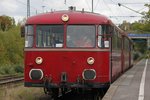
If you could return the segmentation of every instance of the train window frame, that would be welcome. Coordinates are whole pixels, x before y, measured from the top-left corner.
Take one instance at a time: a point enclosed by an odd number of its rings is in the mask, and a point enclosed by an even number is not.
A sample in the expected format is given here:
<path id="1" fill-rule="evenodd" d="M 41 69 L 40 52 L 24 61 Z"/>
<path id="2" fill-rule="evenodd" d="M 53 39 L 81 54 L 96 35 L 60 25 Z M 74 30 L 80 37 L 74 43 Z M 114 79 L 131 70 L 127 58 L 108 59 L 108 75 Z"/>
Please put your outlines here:
<path id="1" fill-rule="evenodd" d="M 110 48 L 110 38 L 112 33 L 110 31 L 110 27 L 112 26 L 105 24 L 102 24 L 98 25 L 98 33 L 97 42 L 97 46 L 102 49 L 105 48 Z"/>
<path id="2" fill-rule="evenodd" d="M 77 48 L 78 49 L 78 48 L 83 48 L 84 49 L 85 48 L 86 49 L 86 48 L 95 48 L 96 47 L 96 25 L 93 24 L 90 24 L 88 25 L 88 24 L 69 24 L 69 25 L 68 24 L 66 29 L 66 48 L 75 48 L 76 49 Z M 89 45 L 83 45 L 79 43 L 79 39 L 77 39 L 79 37 L 81 38 L 84 35 L 87 37 L 87 40 L 90 40 L 91 42 L 93 44 L 90 46 Z M 71 32 L 69 32 L 70 30 L 68 28 L 72 26 L 76 26 L 76 27 L 78 29 L 78 28 L 81 28 L 81 30 L 80 31 L 82 30 L 83 32 L 81 32 L 81 33 L 85 33 L 85 34 L 82 34 L 82 36 L 81 36 L 80 32 L 79 33 L 78 32 L 75 32 L 75 34 L 73 33 L 73 31 L 76 30 L 74 29 L 74 30 L 71 30 Z M 86 29 L 83 31 L 83 28 L 80 27 L 87 27 L 87 26 L 91 26 L 91 29 L 93 27 L 93 30 L 92 30 L 91 32 L 88 33 L 86 30 Z M 75 40 L 77 40 L 78 43 L 78 45 L 74 45 Z M 75 34 L 79 34 L 78 37 L 75 39 L 75 36 L 77 36 L 77 35 L 75 35 Z M 91 36 L 91 34 L 93 34 L 93 37 L 90 37 L 90 39 L 88 39 L 89 38 L 89 36 Z M 74 35 L 74 36 L 71 36 L 71 34 Z M 68 34 L 68 33 L 71 33 L 71 34 Z M 85 34 L 88 34 L 88 35 L 85 35 Z M 70 37 L 73 37 L 70 39 Z M 89 28 L 87 28 L 88 30 Z M 94 31 L 92 32 L 92 31 Z M 86 39 L 84 38 L 84 39 Z M 74 40 L 72 41 L 72 40 Z M 75 27 L 74 27 L 75 28 Z M 85 32 L 84 32 L 85 31 Z M 72 33 L 71 32 L 72 32 Z M 90 35 L 89 34 L 90 34 Z M 89 35 L 89 36 L 88 35 Z M 84 43 L 84 42 L 83 43 Z M 77 44 L 77 43 L 76 43 Z"/>
<path id="3" fill-rule="evenodd" d="M 64 36 L 65 34 L 64 29 L 64 25 L 62 24 L 48 24 L 44 25 L 46 24 L 42 25 L 38 24 L 37 26 L 36 24 L 36 48 L 63 48 L 64 46 Z M 53 30 L 58 31 L 58 30 L 53 29 L 57 27 L 57 26 L 61 28 L 60 33 L 56 32 L 53 32 L 55 31 Z M 40 37 L 39 37 L 41 34 L 41 45 L 38 43 L 40 43 L 39 39 L 40 41 Z M 39 31 L 38 29 L 39 27 Z M 52 43 L 49 43 L 50 42 Z"/>
<path id="4" fill-rule="evenodd" d="M 32 48 L 34 44 L 34 25 L 26 25 L 25 28 L 25 48 Z"/>

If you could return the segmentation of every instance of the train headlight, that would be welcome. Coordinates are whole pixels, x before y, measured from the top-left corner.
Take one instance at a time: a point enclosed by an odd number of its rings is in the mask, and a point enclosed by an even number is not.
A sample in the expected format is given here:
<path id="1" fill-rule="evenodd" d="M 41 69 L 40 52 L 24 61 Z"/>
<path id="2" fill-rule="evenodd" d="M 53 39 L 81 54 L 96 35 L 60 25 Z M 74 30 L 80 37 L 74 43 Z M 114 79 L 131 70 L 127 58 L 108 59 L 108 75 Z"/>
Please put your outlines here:
<path id="1" fill-rule="evenodd" d="M 69 20 L 69 16 L 67 14 L 63 14 L 61 18 L 63 20 L 61 21 L 67 22 Z"/>
<path id="2" fill-rule="evenodd" d="M 36 64 L 42 64 L 43 60 L 41 57 L 37 57 L 35 60 Z"/>
<path id="3" fill-rule="evenodd" d="M 93 57 L 89 57 L 87 60 L 87 63 L 91 65 L 94 64 L 95 60 Z"/>

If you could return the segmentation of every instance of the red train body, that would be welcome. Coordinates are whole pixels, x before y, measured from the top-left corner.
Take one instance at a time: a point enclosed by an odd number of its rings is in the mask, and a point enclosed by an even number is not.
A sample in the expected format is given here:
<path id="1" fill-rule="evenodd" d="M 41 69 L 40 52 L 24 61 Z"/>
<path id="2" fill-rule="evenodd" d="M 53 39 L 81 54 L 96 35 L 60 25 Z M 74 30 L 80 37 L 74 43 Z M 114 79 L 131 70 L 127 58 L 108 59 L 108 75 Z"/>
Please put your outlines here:
<path id="1" fill-rule="evenodd" d="M 122 31 L 116 26 L 106 17 L 102 15 L 98 14 L 81 11 L 82 12 L 74 11 L 58 11 L 56 12 L 52 12 L 34 16 L 27 19 L 26 25 L 25 42 L 25 74 L 24 73 L 25 81 L 25 86 L 30 87 L 45 87 L 46 91 L 54 90 L 60 88 L 102 88 L 108 86 L 119 76 L 127 69 L 132 65 L 132 46 L 131 42 L 124 32 Z M 80 41 L 80 38 L 83 37 L 82 40 L 87 36 L 92 42 L 91 46 L 86 44 L 87 42 Z M 76 41 L 77 45 L 74 44 Z M 83 45 L 85 43 L 86 45 Z"/>

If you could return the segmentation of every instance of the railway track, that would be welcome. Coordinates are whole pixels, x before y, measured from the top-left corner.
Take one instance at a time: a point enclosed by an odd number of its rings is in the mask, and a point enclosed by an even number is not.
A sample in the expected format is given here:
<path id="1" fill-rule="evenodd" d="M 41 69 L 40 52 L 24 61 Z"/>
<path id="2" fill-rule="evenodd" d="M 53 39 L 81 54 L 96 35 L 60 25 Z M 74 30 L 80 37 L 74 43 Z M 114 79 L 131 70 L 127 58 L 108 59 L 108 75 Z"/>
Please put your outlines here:
<path id="1" fill-rule="evenodd" d="M 10 75 L 12 76 L 8 76 L 0 77 L 0 85 L 6 85 L 7 84 L 20 82 L 24 80 L 24 77 L 22 76 Z"/>

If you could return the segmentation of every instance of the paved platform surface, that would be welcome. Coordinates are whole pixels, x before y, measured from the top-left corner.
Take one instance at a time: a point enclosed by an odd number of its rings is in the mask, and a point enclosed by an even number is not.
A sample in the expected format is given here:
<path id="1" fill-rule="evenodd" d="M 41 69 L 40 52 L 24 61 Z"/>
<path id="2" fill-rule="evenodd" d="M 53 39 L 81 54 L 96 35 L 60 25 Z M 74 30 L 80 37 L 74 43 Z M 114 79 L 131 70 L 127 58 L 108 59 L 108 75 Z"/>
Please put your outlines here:
<path id="1" fill-rule="evenodd" d="M 140 61 L 130 69 L 126 72 L 112 84 L 102 100 L 150 100 L 150 59 L 144 59 Z"/>

